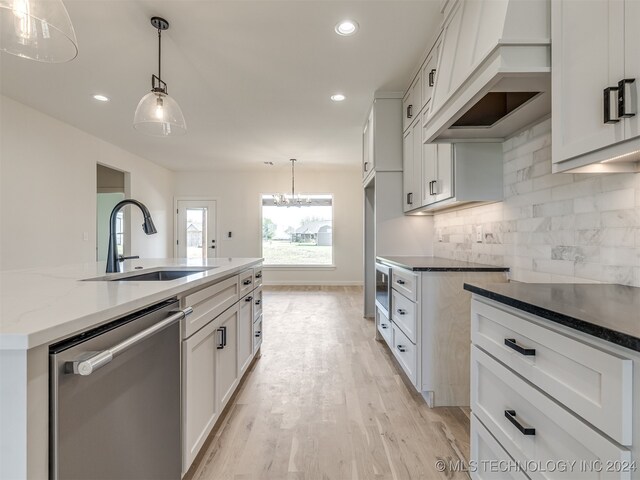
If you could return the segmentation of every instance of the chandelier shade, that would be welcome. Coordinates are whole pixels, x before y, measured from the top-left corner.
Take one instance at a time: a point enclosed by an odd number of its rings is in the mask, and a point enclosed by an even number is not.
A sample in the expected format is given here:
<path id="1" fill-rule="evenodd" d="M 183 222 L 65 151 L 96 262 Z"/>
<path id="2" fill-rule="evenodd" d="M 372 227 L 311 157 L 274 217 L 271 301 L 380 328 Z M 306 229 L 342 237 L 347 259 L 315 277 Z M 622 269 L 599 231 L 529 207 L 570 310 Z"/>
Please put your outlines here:
<path id="1" fill-rule="evenodd" d="M 186 133 L 186 123 L 181 109 L 178 104 L 167 92 L 167 85 L 161 78 L 161 51 L 162 41 L 161 32 L 169 28 L 169 22 L 159 17 L 151 17 L 151 25 L 158 30 L 158 75 L 152 75 L 152 87 L 151 92 L 145 95 L 139 102 L 134 115 L 133 127 L 137 130 L 148 135 L 161 137 L 182 135 Z"/>
<path id="2" fill-rule="evenodd" d="M 74 29 L 67 11 L 62 0 L 0 0 L 0 50 L 10 54 L 24 58 L 46 63 L 63 63 L 74 59 L 78 53 L 78 44 Z"/>

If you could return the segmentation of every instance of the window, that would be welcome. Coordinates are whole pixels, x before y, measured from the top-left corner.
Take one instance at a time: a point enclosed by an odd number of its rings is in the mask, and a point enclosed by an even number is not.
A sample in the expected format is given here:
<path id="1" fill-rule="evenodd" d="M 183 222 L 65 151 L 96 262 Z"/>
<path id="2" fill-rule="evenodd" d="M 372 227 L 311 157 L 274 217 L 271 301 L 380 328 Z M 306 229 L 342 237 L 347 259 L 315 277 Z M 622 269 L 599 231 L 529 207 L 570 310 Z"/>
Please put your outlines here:
<path id="1" fill-rule="evenodd" d="M 265 265 L 308 266 L 331 266 L 333 262 L 333 195 L 301 195 L 302 202 L 300 206 L 274 206 L 274 195 L 266 194 L 262 196 L 262 253 Z"/>

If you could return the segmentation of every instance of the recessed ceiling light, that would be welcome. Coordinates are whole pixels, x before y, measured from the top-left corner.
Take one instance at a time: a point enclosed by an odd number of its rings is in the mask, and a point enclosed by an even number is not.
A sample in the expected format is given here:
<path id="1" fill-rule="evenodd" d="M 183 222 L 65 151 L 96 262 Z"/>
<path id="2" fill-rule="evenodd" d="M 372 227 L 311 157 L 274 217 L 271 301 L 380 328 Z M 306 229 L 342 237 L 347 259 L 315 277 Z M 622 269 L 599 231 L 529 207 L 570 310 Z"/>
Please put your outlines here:
<path id="1" fill-rule="evenodd" d="M 345 100 L 345 95 L 341 94 L 335 94 L 330 96 L 331 100 L 335 102 L 341 102 Z"/>
<path id="2" fill-rule="evenodd" d="M 109 100 L 109 98 L 103 95 L 99 94 L 92 95 L 94 99 L 103 102 L 108 102 Z"/>
<path id="3" fill-rule="evenodd" d="M 335 28 L 336 33 L 343 36 L 348 36 L 352 35 L 356 33 L 359 27 L 358 23 L 353 20 L 343 20 L 336 25 Z"/>

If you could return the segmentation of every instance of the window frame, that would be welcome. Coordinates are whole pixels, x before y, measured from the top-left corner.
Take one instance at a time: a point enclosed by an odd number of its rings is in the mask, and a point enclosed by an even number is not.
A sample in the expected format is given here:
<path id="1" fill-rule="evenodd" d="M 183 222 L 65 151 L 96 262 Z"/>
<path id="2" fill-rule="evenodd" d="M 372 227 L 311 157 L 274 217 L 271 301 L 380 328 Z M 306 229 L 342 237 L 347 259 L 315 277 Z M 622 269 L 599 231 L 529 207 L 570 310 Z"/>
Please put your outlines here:
<path id="1" fill-rule="evenodd" d="M 335 210 L 336 202 L 334 193 L 318 192 L 308 192 L 304 194 L 300 194 L 301 197 L 326 195 L 331 197 L 332 221 L 331 220 L 332 231 L 331 260 L 331 264 L 268 264 L 264 258 L 262 232 L 264 218 L 263 201 L 262 197 L 266 195 L 274 195 L 274 193 L 259 193 L 259 207 L 260 211 L 259 220 L 259 229 L 260 235 L 259 239 L 260 247 L 260 256 L 263 260 L 263 268 L 266 270 L 336 270 L 335 255 Z M 293 209 L 298 207 L 289 207 Z"/>

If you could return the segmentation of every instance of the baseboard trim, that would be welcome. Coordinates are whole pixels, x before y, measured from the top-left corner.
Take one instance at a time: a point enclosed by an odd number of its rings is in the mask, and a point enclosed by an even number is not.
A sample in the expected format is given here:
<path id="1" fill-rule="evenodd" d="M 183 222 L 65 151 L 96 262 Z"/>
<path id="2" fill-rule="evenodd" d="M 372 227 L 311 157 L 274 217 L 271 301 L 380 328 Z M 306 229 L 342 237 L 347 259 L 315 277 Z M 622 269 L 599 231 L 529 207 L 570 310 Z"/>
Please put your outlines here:
<path id="1" fill-rule="evenodd" d="M 358 286 L 362 287 L 364 282 L 358 281 L 307 281 L 303 280 L 301 281 L 263 281 L 263 285 L 268 286 Z"/>

